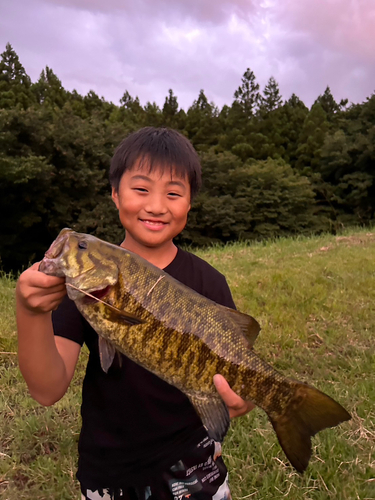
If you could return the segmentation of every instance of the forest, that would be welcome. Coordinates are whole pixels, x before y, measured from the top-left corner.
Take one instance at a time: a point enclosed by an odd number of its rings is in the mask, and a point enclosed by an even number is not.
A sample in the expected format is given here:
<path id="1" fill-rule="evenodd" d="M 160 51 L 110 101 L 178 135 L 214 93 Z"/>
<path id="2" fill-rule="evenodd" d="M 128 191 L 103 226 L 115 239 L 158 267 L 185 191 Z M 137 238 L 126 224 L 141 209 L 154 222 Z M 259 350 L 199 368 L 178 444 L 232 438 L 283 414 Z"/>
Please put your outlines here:
<path id="1" fill-rule="evenodd" d="M 208 100 L 203 89 L 187 110 L 182 109 L 171 88 L 161 109 L 155 102 L 140 103 L 139 98 L 125 90 L 119 104 L 110 103 L 92 91 L 85 95 L 65 90 L 57 75 L 48 67 L 42 70 L 38 81 L 32 82 L 11 45 L 7 44 L 0 61 L 0 266 L 6 272 L 20 270 L 42 256 L 60 230 L 65 226 L 116 243 L 122 241 L 123 233 L 110 194 L 108 171 L 113 150 L 127 134 L 143 126 L 172 127 L 187 136 L 201 156 L 203 184 L 200 194 L 194 199 L 187 226 L 177 240 L 178 244 L 200 247 L 216 243 L 265 239 L 288 235 L 334 233 L 348 226 L 367 226 L 373 224 L 375 207 L 375 93 L 362 103 L 336 102 L 328 86 L 309 109 L 295 93 L 284 101 L 276 80 L 271 76 L 262 90 L 251 68 L 246 69 L 230 103 L 220 108 Z"/>

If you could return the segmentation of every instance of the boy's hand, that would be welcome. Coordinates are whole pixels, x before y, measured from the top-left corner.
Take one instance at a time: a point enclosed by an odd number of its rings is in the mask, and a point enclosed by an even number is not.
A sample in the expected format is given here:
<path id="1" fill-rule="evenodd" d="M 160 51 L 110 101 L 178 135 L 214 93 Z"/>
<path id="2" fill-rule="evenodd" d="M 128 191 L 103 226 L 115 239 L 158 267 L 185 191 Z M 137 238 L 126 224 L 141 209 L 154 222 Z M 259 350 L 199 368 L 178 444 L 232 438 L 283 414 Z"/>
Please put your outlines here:
<path id="1" fill-rule="evenodd" d="M 16 293 L 18 303 L 29 312 L 36 314 L 46 313 L 56 309 L 66 294 L 65 279 L 50 276 L 38 271 L 40 262 L 37 262 L 21 274 L 17 282 Z"/>
<path id="2" fill-rule="evenodd" d="M 216 374 L 213 378 L 215 386 L 219 394 L 222 398 L 228 407 L 230 418 L 232 418 L 244 415 L 256 407 L 251 401 L 245 401 L 232 390 L 226 380 L 222 375 Z"/>

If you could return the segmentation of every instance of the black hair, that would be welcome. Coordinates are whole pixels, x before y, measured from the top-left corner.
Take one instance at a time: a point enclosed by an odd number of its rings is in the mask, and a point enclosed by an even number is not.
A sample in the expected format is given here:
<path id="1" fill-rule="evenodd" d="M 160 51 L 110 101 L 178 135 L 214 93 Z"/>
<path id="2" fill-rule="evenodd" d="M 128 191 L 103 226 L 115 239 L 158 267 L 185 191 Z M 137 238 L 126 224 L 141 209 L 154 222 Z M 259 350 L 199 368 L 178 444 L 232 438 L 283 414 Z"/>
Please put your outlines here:
<path id="1" fill-rule="evenodd" d="M 130 170 L 134 167 L 137 162 L 139 167 L 146 165 L 150 172 L 155 169 L 160 169 L 163 171 L 169 169 L 171 173 L 183 178 L 187 177 L 190 185 L 191 199 L 195 196 L 201 185 L 201 166 L 199 156 L 188 139 L 180 133 L 173 129 L 165 128 L 145 127 L 133 133 L 132 133 L 123 140 L 116 149 L 112 158 L 109 173 L 109 179 L 112 187 L 118 191 L 121 178 L 125 171 Z"/>

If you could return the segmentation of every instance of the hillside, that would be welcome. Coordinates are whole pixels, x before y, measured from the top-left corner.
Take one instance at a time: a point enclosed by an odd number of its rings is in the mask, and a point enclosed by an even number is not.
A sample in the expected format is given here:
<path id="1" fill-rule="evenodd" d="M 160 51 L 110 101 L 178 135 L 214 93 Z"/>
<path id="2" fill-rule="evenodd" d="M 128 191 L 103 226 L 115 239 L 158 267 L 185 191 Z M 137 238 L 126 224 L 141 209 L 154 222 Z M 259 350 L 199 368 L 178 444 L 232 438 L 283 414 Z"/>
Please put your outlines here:
<path id="1" fill-rule="evenodd" d="M 238 309 L 257 318 L 263 328 L 254 348 L 261 357 L 282 373 L 314 385 L 340 402 L 352 415 L 352 420 L 334 429 L 323 431 L 313 439 L 314 451 L 308 470 L 302 477 L 289 466 L 277 442 L 275 434 L 264 413 L 258 409 L 234 422 L 226 439 L 224 452 L 229 470 L 234 499 L 279 499 L 284 498 L 320 500 L 333 499 L 346 500 L 375 498 L 375 353 L 374 345 L 375 315 L 375 231 L 352 230 L 339 236 L 327 235 L 309 238 L 283 239 L 252 245 L 238 244 L 196 252 L 226 275 Z M 79 428 L 80 387 L 87 353 L 83 352 L 75 378 L 67 394 L 53 407 L 43 408 L 30 398 L 17 366 L 14 297 L 15 280 L 4 274 L 0 279 L 0 377 L 1 383 L 0 406 L 0 494 L 7 500 L 37 500 L 78 498 L 77 483 L 74 479 L 77 456 L 76 450 Z"/>

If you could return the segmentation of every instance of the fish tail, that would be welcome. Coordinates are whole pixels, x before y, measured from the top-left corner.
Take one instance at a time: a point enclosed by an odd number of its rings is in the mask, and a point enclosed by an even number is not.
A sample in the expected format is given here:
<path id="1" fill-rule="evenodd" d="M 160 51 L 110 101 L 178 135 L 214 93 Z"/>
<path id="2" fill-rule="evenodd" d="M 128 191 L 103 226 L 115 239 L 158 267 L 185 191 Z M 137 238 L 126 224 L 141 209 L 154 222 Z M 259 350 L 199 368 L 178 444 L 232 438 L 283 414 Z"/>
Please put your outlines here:
<path id="1" fill-rule="evenodd" d="M 320 391 L 306 384 L 296 382 L 295 384 L 295 391 L 284 412 L 280 415 L 276 417 L 272 416 L 270 419 L 276 433 L 281 446 L 289 461 L 298 472 L 304 472 L 307 467 L 312 452 L 311 437 L 321 430 L 329 427 L 333 427 L 351 418 L 350 414 L 338 403 L 328 396 Z"/>

